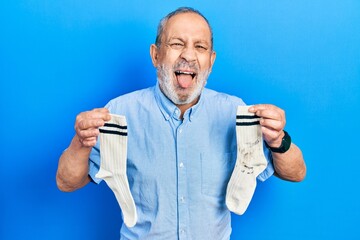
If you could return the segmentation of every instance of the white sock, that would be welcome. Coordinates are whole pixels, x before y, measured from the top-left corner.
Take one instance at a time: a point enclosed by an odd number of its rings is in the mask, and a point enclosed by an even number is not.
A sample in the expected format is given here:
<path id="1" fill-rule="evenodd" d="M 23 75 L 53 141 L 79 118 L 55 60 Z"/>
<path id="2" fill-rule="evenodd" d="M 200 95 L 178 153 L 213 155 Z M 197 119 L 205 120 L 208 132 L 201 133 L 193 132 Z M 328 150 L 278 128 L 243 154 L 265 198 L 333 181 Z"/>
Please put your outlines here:
<path id="1" fill-rule="evenodd" d="M 236 127 L 237 149 L 237 158 L 234 170 L 227 186 L 226 199 L 226 204 L 229 210 L 237 214 L 242 215 L 246 210 L 253 196 L 256 186 L 256 179 L 259 174 L 264 171 L 267 165 L 267 161 L 263 152 L 263 140 L 260 123 L 259 122 L 260 118 L 255 115 L 255 114 L 248 112 L 249 106 L 238 106 L 237 113 Z"/>
<path id="2" fill-rule="evenodd" d="M 111 120 L 102 127 L 100 129 L 100 150 L 101 162 L 99 171 L 96 175 L 97 178 L 103 179 L 114 193 L 119 204 L 123 214 L 124 222 L 129 228 L 136 224 L 137 218 L 136 207 L 130 191 L 126 172 L 127 150 L 127 125 L 125 116 L 122 116 L 111 114 Z"/>

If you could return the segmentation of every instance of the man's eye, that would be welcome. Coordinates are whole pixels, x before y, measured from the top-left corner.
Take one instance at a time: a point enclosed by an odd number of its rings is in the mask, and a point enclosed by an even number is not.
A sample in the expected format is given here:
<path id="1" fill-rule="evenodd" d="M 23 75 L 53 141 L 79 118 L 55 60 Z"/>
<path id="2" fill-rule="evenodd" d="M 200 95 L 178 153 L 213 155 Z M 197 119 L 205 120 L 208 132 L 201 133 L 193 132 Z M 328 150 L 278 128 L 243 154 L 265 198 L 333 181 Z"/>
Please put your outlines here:
<path id="1" fill-rule="evenodd" d="M 202 45 L 198 45 L 194 46 L 197 47 L 195 48 L 201 51 L 206 51 L 207 49 L 208 48 Z"/>
<path id="2" fill-rule="evenodd" d="M 179 49 L 183 47 L 185 45 L 181 43 L 171 43 L 170 46 L 175 49 Z"/>

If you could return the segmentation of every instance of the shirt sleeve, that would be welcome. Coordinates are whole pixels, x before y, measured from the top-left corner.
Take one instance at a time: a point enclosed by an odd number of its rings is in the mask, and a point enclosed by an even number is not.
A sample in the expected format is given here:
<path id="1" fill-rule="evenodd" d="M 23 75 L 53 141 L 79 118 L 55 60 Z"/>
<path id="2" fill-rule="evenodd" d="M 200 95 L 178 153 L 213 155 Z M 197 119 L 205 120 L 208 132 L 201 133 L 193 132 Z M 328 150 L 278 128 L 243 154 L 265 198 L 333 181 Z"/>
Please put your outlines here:
<path id="1" fill-rule="evenodd" d="M 263 149 L 265 157 L 268 163 L 266 168 L 262 173 L 261 172 L 257 178 L 258 180 L 262 181 L 262 182 L 266 180 L 273 175 L 275 171 L 274 170 L 273 164 L 272 155 L 269 149 L 267 148 L 266 147 L 264 143 L 263 145 Z"/>

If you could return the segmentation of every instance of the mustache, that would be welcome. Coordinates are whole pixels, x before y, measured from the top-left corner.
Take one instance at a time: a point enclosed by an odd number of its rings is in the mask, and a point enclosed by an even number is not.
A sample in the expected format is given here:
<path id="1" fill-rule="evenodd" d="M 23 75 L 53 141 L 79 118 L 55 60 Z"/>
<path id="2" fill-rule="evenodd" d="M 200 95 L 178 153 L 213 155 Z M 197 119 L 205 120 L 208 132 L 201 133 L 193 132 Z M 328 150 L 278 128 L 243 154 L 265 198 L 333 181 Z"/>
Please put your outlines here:
<path id="1" fill-rule="evenodd" d="M 194 62 L 189 62 L 183 59 L 181 59 L 181 60 L 177 62 L 173 65 L 173 69 L 174 71 L 178 69 L 187 69 L 191 70 L 195 72 L 198 72 L 199 70 L 198 65 Z"/>

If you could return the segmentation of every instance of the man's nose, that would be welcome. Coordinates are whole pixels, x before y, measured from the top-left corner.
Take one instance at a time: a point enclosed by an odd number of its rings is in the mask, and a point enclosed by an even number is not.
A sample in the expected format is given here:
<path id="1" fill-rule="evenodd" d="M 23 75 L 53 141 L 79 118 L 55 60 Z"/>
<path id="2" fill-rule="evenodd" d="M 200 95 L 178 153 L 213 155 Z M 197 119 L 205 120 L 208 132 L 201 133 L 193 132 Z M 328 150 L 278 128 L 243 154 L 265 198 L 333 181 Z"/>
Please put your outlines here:
<path id="1" fill-rule="evenodd" d="M 195 61 L 197 57 L 196 52 L 194 48 L 195 47 L 190 47 L 188 46 L 184 48 L 180 56 L 182 57 L 180 58 L 182 58 L 188 62 L 190 62 Z"/>

